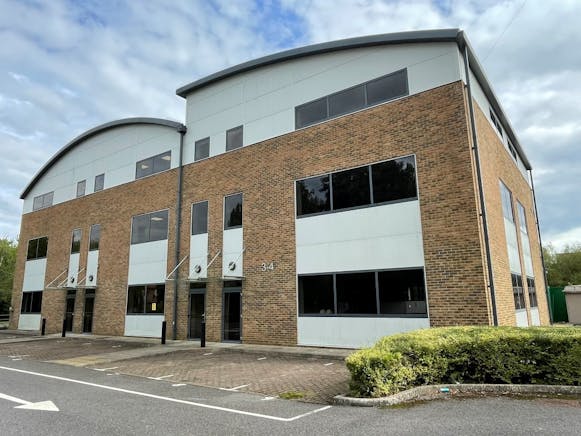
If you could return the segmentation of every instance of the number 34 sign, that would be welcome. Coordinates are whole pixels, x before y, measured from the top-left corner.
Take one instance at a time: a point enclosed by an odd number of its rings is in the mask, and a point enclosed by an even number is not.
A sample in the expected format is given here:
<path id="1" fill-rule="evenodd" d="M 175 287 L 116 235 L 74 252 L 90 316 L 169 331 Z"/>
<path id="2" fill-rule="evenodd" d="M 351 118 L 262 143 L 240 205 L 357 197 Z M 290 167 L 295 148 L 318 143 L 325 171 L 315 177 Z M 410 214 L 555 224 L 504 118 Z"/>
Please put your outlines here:
<path id="1" fill-rule="evenodd" d="M 260 266 L 260 271 L 265 272 L 272 271 L 275 269 L 275 265 L 274 262 L 262 262 Z"/>

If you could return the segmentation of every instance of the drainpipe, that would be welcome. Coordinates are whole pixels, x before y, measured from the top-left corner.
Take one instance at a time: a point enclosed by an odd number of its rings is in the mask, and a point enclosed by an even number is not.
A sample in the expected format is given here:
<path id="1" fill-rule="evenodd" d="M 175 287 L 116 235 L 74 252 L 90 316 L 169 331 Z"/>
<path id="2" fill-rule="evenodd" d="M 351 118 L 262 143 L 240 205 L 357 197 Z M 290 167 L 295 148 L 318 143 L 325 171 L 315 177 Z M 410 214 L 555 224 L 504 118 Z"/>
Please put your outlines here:
<path id="1" fill-rule="evenodd" d="M 176 209 L 175 238 L 175 265 L 179 265 L 180 245 L 181 216 L 182 202 L 183 170 L 183 154 L 184 136 L 187 131 L 186 126 L 180 125 L 177 130 L 180 135 L 179 165 L 178 170 L 177 192 Z M 179 277 L 179 267 L 175 271 L 174 284 L 173 307 L 173 320 L 172 339 L 177 340 L 177 317 L 178 299 Z"/>
<path id="2" fill-rule="evenodd" d="M 498 326 L 498 320 L 492 266 L 488 228 L 486 214 L 486 210 L 479 155 L 473 103 L 470 80 L 470 70 L 468 56 L 468 47 L 465 43 L 463 54 L 467 89 L 470 120 L 473 146 L 472 148 L 474 155 L 476 167 L 480 207 L 480 215 L 482 222 L 484 236 L 485 248 L 487 262 L 488 278 L 493 319 L 494 326 Z"/>
<path id="3" fill-rule="evenodd" d="M 531 185 L 535 215 L 535 218 L 539 242 L 539 246 L 541 255 L 541 260 L 542 264 L 545 287 L 545 292 L 550 318 L 551 325 L 553 322 L 553 317 L 552 308 L 550 302 L 550 298 L 548 290 L 548 279 L 547 268 L 546 270 L 542 243 L 540 229 L 537 207 L 532 170 L 529 170 L 529 176 Z"/>

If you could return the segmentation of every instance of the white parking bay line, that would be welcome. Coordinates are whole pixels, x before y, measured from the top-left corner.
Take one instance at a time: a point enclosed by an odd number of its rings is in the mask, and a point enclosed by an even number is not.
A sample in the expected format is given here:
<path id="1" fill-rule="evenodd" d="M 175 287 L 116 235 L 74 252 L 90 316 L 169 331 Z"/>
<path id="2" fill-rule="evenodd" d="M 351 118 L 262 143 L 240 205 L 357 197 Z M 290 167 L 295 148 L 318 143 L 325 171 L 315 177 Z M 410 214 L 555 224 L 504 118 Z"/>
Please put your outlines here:
<path id="1" fill-rule="evenodd" d="M 109 368 L 93 368 L 93 370 L 98 371 L 104 372 L 107 371 L 115 369 L 117 369 L 120 367 L 111 367 Z"/>
<path id="2" fill-rule="evenodd" d="M 166 378 L 172 377 L 174 376 L 172 373 L 171 375 L 167 375 L 158 377 L 147 377 L 148 379 L 155 380 L 162 380 Z"/>
<path id="3" fill-rule="evenodd" d="M 329 409 L 333 406 L 328 405 L 290 418 L 286 418 L 233 409 L 188 401 L 169 397 L 165 397 L 147 393 L 135 391 L 78 380 L 30 371 L 7 367 L 0 366 L 0 370 L 11 371 L 31 375 L 52 379 L 113 391 L 171 402 L 220 411 L 242 415 L 283 422 L 291 422 L 313 414 L 321 412 Z"/>
<path id="4" fill-rule="evenodd" d="M 172 387 L 177 387 L 186 386 L 186 384 L 184 383 L 175 383 L 177 384 L 172 384 Z"/>
<path id="5" fill-rule="evenodd" d="M 258 361 L 265 360 L 268 358 L 266 357 L 261 357 L 257 359 Z"/>
<path id="6" fill-rule="evenodd" d="M 207 352 L 209 353 L 204 353 L 203 356 L 208 356 L 214 354 L 211 352 Z"/>
<path id="7" fill-rule="evenodd" d="M 333 362 L 329 363 L 324 364 L 324 366 L 330 366 L 334 364 Z"/>

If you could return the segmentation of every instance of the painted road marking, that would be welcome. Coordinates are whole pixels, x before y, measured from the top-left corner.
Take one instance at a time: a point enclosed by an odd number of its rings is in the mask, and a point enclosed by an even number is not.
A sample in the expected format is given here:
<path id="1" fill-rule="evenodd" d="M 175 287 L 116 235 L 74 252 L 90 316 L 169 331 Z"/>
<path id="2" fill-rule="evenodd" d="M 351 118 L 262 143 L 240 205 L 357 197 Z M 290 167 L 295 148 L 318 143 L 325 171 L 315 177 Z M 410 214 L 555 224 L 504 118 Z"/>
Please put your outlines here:
<path id="1" fill-rule="evenodd" d="M 10 356 L 7 357 L 14 359 L 15 358 L 20 358 L 27 357 L 30 355 L 12 355 Z"/>
<path id="2" fill-rule="evenodd" d="M 176 384 L 172 384 L 172 387 L 177 387 L 186 386 L 186 384 L 184 383 L 178 383 Z"/>
<path id="3" fill-rule="evenodd" d="M 78 380 L 30 371 L 1 366 L 0 369 L 31 375 L 74 383 L 113 391 L 171 402 L 220 411 L 242 415 L 283 422 L 292 422 L 310 415 L 330 409 L 332 406 L 328 405 L 290 418 L 285 418 L 271 415 L 267 415 L 235 409 L 193 402 L 169 397 L 165 397 L 147 393 L 135 391 Z"/>
<path id="4" fill-rule="evenodd" d="M 172 377 L 175 375 L 171 374 L 173 375 L 168 375 L 157 377 L 147 377 L 148 379 L 155 380 L 162 380 L 166 378 Z"/>
<path id="5" fill-rule="evenodd" d="M 118 348 L 122 347 L 122 345 L 113 345 L 112 348 Z"/>
<path id="6" fill-rule="evenodd" d="M 258 361 L 265 360 L 268 358 L 266 357 L 261 357 L 257 359 Z"/>
<path id="7" fill-rule="evenodd" d="M 268 396 L 261 399 L 263 401 L 267 401 L 275 399 L 277 397 L 272 396 Z"/>
<path id="8" fill-rule="evenodd" d="M 20 361 L 24 359 L 21 358 L 14 358 L 10 360 L 14 361 Z"/>
<path id="9" fill-rule="evenodd" d="M 24 400 L 4 394 L 0 393 L 0 399 L 4 399 L 13 402 L 21 405 L 14 408 L 35 410 L 56 411 L 60 411 L 52 401 L 44 401 L 35 403 Z"/>
<path id="10" fill-rule="evenodd" d="M 115 369 L 117 369 L 120 367 L 111 367 L 109 368 L 93 368 L 93 370 L 98 371 L 104 372 L 107 371 Z"/>
<path id="11" fill-rule="evenodd" d="M 243 385 L 242 385 L 232 388 L 218 388 L 221 390 L 227 391 L 231 391 L 235 392 L 244 387 L 250 386 L 247 384 Z"/>
<path id="12" fill-rule="evenodd" d="M 202 354 L 205 356 L 208 356 L 214 354 L 211 352 L 207 353 Z"/>
<path id="13" fill-rule="evenodd" d="M 325 366 L 329 366 L 335 364 L 331 362 L 332 363 L 327 363 L 323 365 Z"/>

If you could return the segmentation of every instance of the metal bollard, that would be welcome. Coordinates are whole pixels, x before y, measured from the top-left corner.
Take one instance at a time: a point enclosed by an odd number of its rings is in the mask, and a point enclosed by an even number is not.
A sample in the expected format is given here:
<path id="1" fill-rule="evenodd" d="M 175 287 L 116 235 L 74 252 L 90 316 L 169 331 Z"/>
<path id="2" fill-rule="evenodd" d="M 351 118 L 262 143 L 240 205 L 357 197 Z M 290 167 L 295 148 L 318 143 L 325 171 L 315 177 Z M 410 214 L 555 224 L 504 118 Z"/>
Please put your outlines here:
<path id="1" fill-rule="evenodd" d="M 66 330 L 67 322 L 66 317 L 64 320 L 63 318 L 62 331 L 62 336 L 63 338 L 66 337 Z"/>
<path id="2" fill-rule="evenodd" d="M 206 329 L 205 314 L 202 315 L 201 328 L 201 336 L 200 340 L 201 348 L 205 348 L 206 344 Z"/>
<path id="3" fill-rule="evenodd" d="M 166 329 L 167 325 L 165 319 L 162 323 L 161 341 L 162 346 L 163 345 L 166 344 Z"/>
<path id="4" fill-rule="evenodd" d="M 42 321 L 41 332 L 41 336 L 44 336 L 46 331 L 46 318 L 43 318 Z"/>

